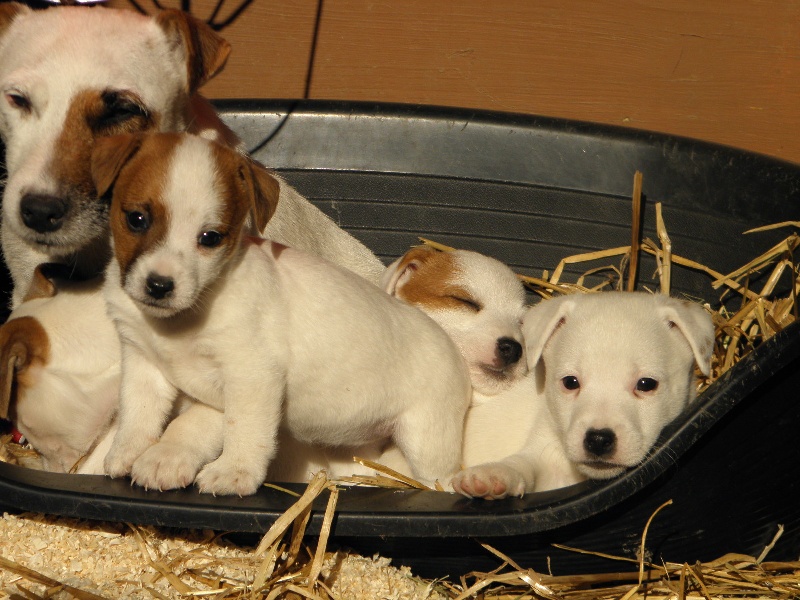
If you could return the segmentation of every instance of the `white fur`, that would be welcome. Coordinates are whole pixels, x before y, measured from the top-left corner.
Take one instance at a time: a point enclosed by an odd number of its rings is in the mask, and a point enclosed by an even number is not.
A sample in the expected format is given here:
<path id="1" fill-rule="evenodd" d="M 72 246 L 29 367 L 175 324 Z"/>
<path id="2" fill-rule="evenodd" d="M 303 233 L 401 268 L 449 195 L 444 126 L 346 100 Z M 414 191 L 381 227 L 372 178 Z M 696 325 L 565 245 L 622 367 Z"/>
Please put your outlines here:
<path id="1" fill-rule="evenodd" d="M 609 292 L 605 293 L 566 296 L 542 302 L 528 311 L 523 324 L 531 373 L 526 383 L 531 423 L 528 439 L 518 452 L 505 458 L 491 457 L 483 464 L 466 469 L 453 480 L 454 489 L 466 495 L 496 498 L 565 486 L 587 478 L 602 479 L 614 477 L 644 460 L 664 427 L 676 418 L 695 396 L 694 364 L 708 375 L 714 334 L 710 316 L 701 306 L 663 296 L 641 293 Z M 648 391 L 654 380 L 658 386 Z"/>
<path id="2" fill-rule="evenodd" d="M 427 481 L 449 477 L 459 468 L 463 416 L 469 402 L 469 379 L 458 351 L 443 331 L 420 312 L 392 298 L 363 279 L 311 255 L 270 242 L 246 240 L 230 260 L 197 246 L 198 233 L 217 222 L 223 202 L 209 176 L 216 169 L 206 141 L 188 135 L 175 151 L 163 199 L 171 215 L 165 240 L 141 254 L 122 285 L 118 262 L 109 264 L 105 290 L 109 310 L 123 340 L 119 429 L 105 463 L 107 473 L 116 477 L 130 473 L 136 461 L 159 439 L 178 389 L 224 415 L 221 455 L 201 470 L 195 480 L 201 491 L 219 494 L 252 494 L 261 484 L 276 450 L 278 428 L 281 420 L 294 437 L 306 442 L 335 445 L 367 443 L 390 436 L 403 451 L 417 476 Z M 143 300 L 140 291 L 149 272 L 174 278 L 175 293 L 157 306 Z M 149 462 L 150 475 L 162 465 Z M 177 436 L 185 448 L 194 442 Z"/>

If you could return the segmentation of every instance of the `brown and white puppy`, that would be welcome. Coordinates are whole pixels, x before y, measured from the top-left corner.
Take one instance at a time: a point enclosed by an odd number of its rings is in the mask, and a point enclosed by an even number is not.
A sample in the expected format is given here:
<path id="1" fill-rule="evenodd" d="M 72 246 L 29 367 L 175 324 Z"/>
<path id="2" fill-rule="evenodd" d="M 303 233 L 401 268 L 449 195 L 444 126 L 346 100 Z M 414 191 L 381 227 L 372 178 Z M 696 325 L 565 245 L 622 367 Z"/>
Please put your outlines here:
<path id="1" fill-rule="evenodd" d="M 36 269 L 31 287 L 23 302 L 13 311 L 9 319 L 0 329 L 0 417 L 10 419 L 40 455 L 45 471 L 70 472 L 109 429 L 116 409 L 120 376 L 120 353 L 117 333 L 111 322 L 102 316 L 105 311 L 104 299 L 98 289 L 103 285 L 101 280 L 78 282 L 45 276 L 48 265 Z M 89 336 L 92 343 L 84 343 Z"/>
<path id="2" fill-rule="evenodd" d="M 329 445 L 362 444 L 390 437 L 404 453 L 416 477 L 429 482 L 455 473 L 459 466 L 463 420 L 471 392 L 466 366 L 453 342 L 431 319 L 346 269 L 277 243 L 254 237 L 272 216 L 278 201 L 278 183 L 264 168 L 225 147 L 185 133 L 112 137 L 97 143 L 91 168 L 100 193 L 113 188 L 110 221 L 115 255 L 106 272 L 105 297 L 122 342 L 122 381 L 117 435 L 105 460 L 107 474 L 117 477 L 131 473 L 138 459 L 158 441 L 179 391 L 224 414 L 221 455 L 201 469 L 195 480 L 201 491 L 219 494 L 251 494 L 261 485 L 276 449 L 280 423 L 300 441 Z"/>
<path id="3" fill-rule="evenodd" d="M 388 293 L 421 309 L 444 329 L 456 343 L 469 367 L 474 393 L 484 397 L 496 395 L 506 389 L 527 371 L 524 354 L 521 320 L 526 308 L 525 292 L 522 283 L 509 267 L 494 258 L 468 250 L 441 252 L 427 246 L 420 246 L 412 249 L 391 264 L 382 277 L 381 285 Z M 481 402 L 482 398 L 474 398 L 473 404 Z"/>
<path id="4" fill-rule="evenodd" d="M 178 10 L 165 10 L 150 18 L 129 10 L 67 6 L 34 11 L 16 2 L 0 3 L 0 131 L 6 150 L 7 181 L 3 196 L 2 247 L 14 284 L 12 307 L 21 301 L 36 265 L 47 262 L 68 263 L 74 271 L 88 277 L 101 273 L 108 261 L 108 203 L 98 199 L 89 169 L 91 151 L 98 138 L 126 132 L 151 131 L 190 131 L 229 144 L 239 143 L 197 90 L 224 67 L 231 46 L 204 23 Z M 384 267 L 375 256 L 284 182 L 280 183 L 283 202 L 273 222 L 273 238 L 323 255 L 376 281 Z"/>
<path id="5" fill-rule="evenodd" d="M 709 313 L 700 305 L 664 296 L 638 292 L 607 292 L 587 294 L 574 294 L 540 302 L 525 314 L 523 326 L 531 375 L 519 390 L 530 407 L 530 432 L 524 445 L 514 454 L 466 469 L 453 480 L 454 489 L 466 495 L 495 498 L 560 487 L 588 479 L 609 479 L 640 463 L 647 457 L 663 428 L 680 414 L 696 395 L 695 365 L 708 376 L 714 339 L 714 327 Z"/>

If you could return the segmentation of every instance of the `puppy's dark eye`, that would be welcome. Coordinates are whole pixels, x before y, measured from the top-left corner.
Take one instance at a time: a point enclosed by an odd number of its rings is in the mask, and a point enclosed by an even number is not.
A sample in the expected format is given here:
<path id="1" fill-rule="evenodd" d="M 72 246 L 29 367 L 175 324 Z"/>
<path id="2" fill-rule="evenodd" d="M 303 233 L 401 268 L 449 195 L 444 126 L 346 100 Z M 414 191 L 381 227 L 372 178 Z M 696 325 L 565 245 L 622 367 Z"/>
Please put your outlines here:
<path id="1" fill-rule="evenodd" d="M 142 233 L 148 230 L 150 226 L 150 221 L 147 215 L 138 211 L 126 212 L 126 222 L 130 231 L 136 233 Z"/>
<path id="2" fill-rule="evenodd" d="M 478 303 L 471 299 L 461 296 L 451 295 L 450 298 L 461 304 L 471 310 L 475 312 L 479 312 L 482 308 Z"/>
<path id="3" fill-rule="evenodd" d="M 561 381 L 564 388 L 569 391 L 573 391 L 580 388 L 580 383 L 577 377 L 573 376 L 564 376 Z"/>
<path id="4" fill-rule="evenodd" d="M 222 242 L 224 235 L 216 231 L 211 230 L 209 231 L 205 231 L 200 234 L 198 238 L 198 244 L 203 247 L 212 248 L 217 247 Z"/>
<path id="5" fill-rule="evenodd" d="M 638 379 L 636 386 L 636 390 L 640 392 L 651 392 L 657 389 L 659 384 L 657 380 L 647 377 Z"/>
<path id="6" fill-rule="evenodd" d="M 5 93 L 6 102 L 13 108 L 26 112 L 30 112 L 31 108 L 32 108 L 30 99 L 25 95 L 19 92 L 13 91 Z"/>

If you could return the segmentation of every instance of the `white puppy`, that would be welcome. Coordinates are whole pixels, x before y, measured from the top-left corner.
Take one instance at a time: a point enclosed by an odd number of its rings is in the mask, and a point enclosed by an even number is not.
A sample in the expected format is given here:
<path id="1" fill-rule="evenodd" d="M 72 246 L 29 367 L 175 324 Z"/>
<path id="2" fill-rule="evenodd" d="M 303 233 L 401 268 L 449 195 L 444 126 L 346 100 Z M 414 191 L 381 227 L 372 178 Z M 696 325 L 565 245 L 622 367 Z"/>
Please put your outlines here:
<path id="1" fill-rule="evenodd" d="M 130 474 L 135 461 L 158 440 L 179 390 L 224 414 L 221 456 L 200 470 L 195 480 L 202 492 L 249 495 L 260 487 L 276 449 L 277 430 L 281 422 L 299 440 L 336 446 L 392 438 L 408 460 L 416 477 L 429 482 L 451 476 L 458 470 L 464 414 L 469 403 L 470 386 L 465 364 L 452 341 L 431 319 L 354 274 L 311 255 L 251 235 L 265 226 L 278 203 L 278 183 L 266 170 L 225 147 L 187 134 L 122 135 L 98 141 L 92 160 L 93 178 L 101 194 L 113 187 L 110 220 L 115 254 L 106 274 L 105 296 L 122 341 L 122 378 L 118 431 L 105 461 L 107 474 L 116 477 Z"/>
<path id="2" fill-rule="evenodd" d="M 613 477 L 645 460 L 663 428 L 681 413 L 696 394 L 695 363 L 706 376 L 709 372 L 715 331 L 710 316 L 701 306 L 660 295 L 642 293 L 608 292 L 582 295 L 571 295 L 541 302 L 525 315 L 523 326 L 531 375 L 527 384 L 532 405 L 530 434 L 522 450 L 504 459 L 466 469 L 452 481 L 454 488 L 465 495 L 498 498 L 572 484 L 587 478 L 604 479 Z"/>
<path id="3" fill-rule="evenodd" d="M 9 319 L 0 329 L 0 388 L 0 417 L 11 419 L 41 457 L 43 469 L 51 471 L 67 472 L 77 465 L 80 459 L 93 450 L 98 440 L 109 428 L 116 409 L 120 377 L 118 336 L 111 322 L 102 316 L 105 309 L 103 297 L 98 291 L 103 281 L 76 282 L 46 277 L 40 267 L 35 274 L 31 288 L 23 301 L 12 313 Z M 91 335 L 91 344 L 83 343 L 87 335 Z"/>
<path id="4" fill-rule="evenodd" d="M 86 277 L 101 273 L 108 261 L 108 203 L 98 199 L 89 171 L 91 149 L 99 137 L 127 132 L 148 131 L 190 131 L 234 145 L 238 142 L 196 90 L 223 68 L 231 46 L 205 24 L 178 10 L 165 10 L 150 18 L 129 10 L 79 7 L 61 7 L 35 11 L 15 2 L 0 3 L 0 134 L 5 145 L 8 178 L 3 195 L 2 248 L 15 286 L 11 305 L 20 303 L 36 265 L 47 262 L 66 263 Z M 271 238 L 320 254 L 377 282 L 384 265 L 368 250 L 285 183 L 281 181 L 281 205 L 271 224 Z"/>
<path id="5" fill-rule="evenodd" d="M 523 284 L 509 267 L 497 260 L 479 253 L 465 250 L 441 252 L 425 245 L 411 249 L 387 268 L 381 283 L 386 292 L 419 308 L 440 325 L 451 337 L 467 362 L 473 389 L 471 405 L 467 414 L 463 450 L 465 464 L 477 464 L 474 456 L 502 458 L 520 448 L 528 429 L 521 426 L 528 421 L 517 413 L 515 419 L 505 411 L 511 407 L 507 395 L 527 371 L 522 343 L 521 320 L 526 308 Z M 281 447 L 269 473 L 269 479 L 280 481 L 306 481 L 316 471 L 324 469 L 333 477 L 374 474 L 373 470 L 353 463 L 352 456 L 370 459 L 410 476 L 412 472 L 400 451 L 394 446 L 383 443 L 360 447 L 336 448 L 313 447 L 299 442 L 284 432 Z"/>

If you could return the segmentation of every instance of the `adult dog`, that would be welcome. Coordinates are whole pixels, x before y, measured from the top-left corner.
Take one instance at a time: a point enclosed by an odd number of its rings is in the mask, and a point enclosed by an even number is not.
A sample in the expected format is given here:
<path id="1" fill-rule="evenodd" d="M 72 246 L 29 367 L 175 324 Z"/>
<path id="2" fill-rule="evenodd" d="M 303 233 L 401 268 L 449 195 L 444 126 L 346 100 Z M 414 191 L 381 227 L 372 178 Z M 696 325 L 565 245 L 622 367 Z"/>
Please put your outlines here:
<path id="1" fill-rule="evenodd" d="M 108 202 L 98 200 L 89 169 L 91 152 L 98 137 L 149 130 L 194 132 L 230 144 L 238 143 L 197 90 L 224 68 L 231 46 L 204 23 L 178 10 L 165 10 L 150 18 L 131 11 L 94 7 L 61 7 L 34 11 L 19 3 L 0 3 L 0 133 L 5 144 L 8 178 L 3 196 L 2 249 L 14 283 L 12 306 L 20 302 L 39 263 L 52 262 L 69 264 L 75 273 L 91 277 L 102 272 L 109 259 L 108 230 Z M 373 254 L 281 180 L 281 205 L 270 226 L 272 239 L 322 255 L 376 282 L 384 268 Z"/>

